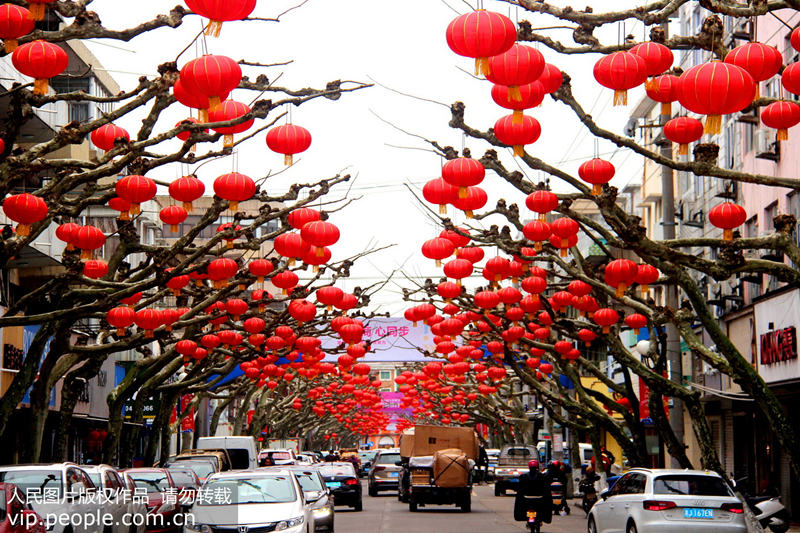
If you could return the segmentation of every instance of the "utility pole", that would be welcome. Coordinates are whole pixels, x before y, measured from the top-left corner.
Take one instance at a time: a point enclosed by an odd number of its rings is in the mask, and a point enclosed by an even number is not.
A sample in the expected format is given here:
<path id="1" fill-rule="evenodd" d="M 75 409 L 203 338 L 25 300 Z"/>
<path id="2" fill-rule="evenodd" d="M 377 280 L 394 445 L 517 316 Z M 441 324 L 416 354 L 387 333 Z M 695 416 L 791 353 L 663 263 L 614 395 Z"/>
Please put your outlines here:
<path id="1" fill-rule="evenodd" d="M 676 235 L 675 207 L 673 169 L 663 164 L 661 168 L 662 192 L 662 221 L 663 239 L 668 240 L 675 239 Z M 682 365 L 682 356 L 680 348 L 680 338 L 677 329 L 673 323 L 666 323 L 666 348 L 669 376 L 670 380 L 682 385 L 683 370 Z M 677 398 L 672 398 L 672 405 L 669 411 L 670 425 L 678 441 L 684 443 L 683 402 Z M 665 306 L 673 310 L 677 310 L 678 306 L 677 286 L 668 283 L 665 287 Z M 672 143 L 661 134 L 660 144 L 660 155 L 671 159 L 673 155 Z M 664 31 L 664 40 L 668 39 L 669 33 L 669 21 L 664 21 L 661 25 Z M 671 468 L 680 468 L 680 464 L 675 457 L 671 457 Z M 661 114 L 660 121 L 662 128 L 671 117 Z"/>

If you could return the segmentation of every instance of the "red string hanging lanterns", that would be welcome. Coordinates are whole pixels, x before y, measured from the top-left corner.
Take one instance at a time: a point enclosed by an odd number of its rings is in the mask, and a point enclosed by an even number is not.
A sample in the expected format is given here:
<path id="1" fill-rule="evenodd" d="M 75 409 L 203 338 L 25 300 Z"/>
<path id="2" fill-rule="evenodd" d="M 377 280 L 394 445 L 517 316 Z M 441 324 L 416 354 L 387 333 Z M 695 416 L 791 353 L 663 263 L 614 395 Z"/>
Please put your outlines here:
<path id="1" fill-rule="evenodd" d="M 478 10 L 457 17 L 447 26 L 446 37 L 448 45 L 454 53 L 467 57 L 475 58 L 475 75 L 482 74 L 486 75 L 489 71 L 489 58 L 503 53 L 510 49 L 516 41 L 517 33 L 514 23 L 507 17 L 498 13 L 482 10 Z"/>
<path id="2" fill-rule="evenodd" d="M 66 243 L 66 250 L 74 250 L 75 248 L 72 242 L 73 234 L 80 226 L 74 223 L 66 223 L 59 225 L 56 229 L 55 234 L 58 239 Z"/>
<path id="3" fill-rule="evenodd" d="M 527 207 L 532 211 L 539 213 L 539 221 L 545 221 L 547 214 L 558 207 L 559 201 L 557 195 L 547 190 L 539 190 L 528 195 L 525 202 Z"/>
<path id="4" fill-rule="evenodd" d="M 455 199 L 453 206 L 458 209 L 465 212 L 467 218 L 471 219 L 474 218 L 474 211 L 483 208 L 486 204 L 488 200 L 487 194 L 481 187 L 466 187 L 466 195 Z"/>
<path id="5" fill-rule="evenodd" d="M 461 280 L 471 275 L 473 271 L 473 264 L 467 260 L 463 259 L 454 259 L 444 264 L 444 268 L 443 268 L 445 276 L 456 279 L 456 284 L 461 285 Z"/>
<path id="6" fill-rule="evenodd" d="M 535 118 L 523 115 L 521 123 L 514 123 L 514 115 L 507 115 L 497 120 L 494 126 L 494 133 L 498 140 L 503 143 L 512 146 L 514 156 L 524 156 L 524 146 L 536 142 L 539 138 L 541 134 L 541 127 L 539 122 Z"/>
<path id="7" fill-rule="evenodd" d="M 251 108 L 247 104 L 232 100 L 225 100 L 219 104 L 210 108 L 208 114 L 210 123 L 232 121 L 243 117 L 251 112 Z M 246 131 L 254 124 L 254 119 L 252 118 L 241 123 L 229 126 L 223 126 L 212 128 L 215 132 L 223 135 L 223 147 L 234 147 L 234 134 L 241 133 Z"/>
<path id="8" fill-rule="evenodd" d="M 591 345 L 592 341 L 593 341 L 597 338 L 597 334 L 593 332 L 593 331 L 589 329 L 584 328 L 577 331 L 577 335 L 580 340 L 584 342 L 587 347 Z"/>
<path id="9" fill-rule="evenodd" d="M 299 323 L 304 323 L 313 320 L 316 315 L 317 310 L 315 305 L 303 299 L 297 299 L 291 301 L 288 307 L 289 314 Z"/>
<path id="10" fill-rule="evenodd" d="M 202 181 L 193 175 L 181 177 L 170 183 L 168 190 L 171 197 L 175 200 L 183 203 L 183 208 L 189 213 L 193 211 L 192 202 L 202 197 L 205 191 L 205 186 Z"/>
<path id="11" fill-rule="evenodd" d="M 443 230 L 439 236 L 448 239 L 452 241 L 457 250 L 463 247 L 468 245 L 471 239 L 468 235 L 469 233 L 467 229 L 459 227 L 460 228 L 455 228 L 459 231 L 449 230 Z"/>
<path id="12" fill-rule="evenodd" d="M 179 225 L 185 221 L 187 217 L 187 212 L 183 207 L 175 205 L 162 208 L 159 214 L 159 216 L 162 222 L 170 226 L 170 231 L 174 233 L 178 231 Z"/>
<path id="13" fill-rule="evenodd" d="M 521 44 L 514 44 L 507 51 L 489 58 L 489 71 L 485 74 L 486 79 L 497 85 L 505 86 L 509 88 L 507 96 L 509 100 L 521 101 L 520 86 L 530 84 L 536 81 L 543 72 L 545 63 L 543 55 L 537 49 Z"/>
<path id="14" fill-rule="evenodd" d="M 337 226 L 329 222 L 320 220 L 307 223 L 301 230 L 301 238 L 312 246 L 317 257 L 322 257 L 324 254 L 324 247 L 330 246 L 338 242 L 340 236 L 340 232 Z"/>
<path id="15" fill-rule="evenodd" d="M 649 98 L 661 104 L 661 109 L 660 114 L 663 116 L 672 116 L 672 103 L 678 100 L 679 97 L 680 77 L 669 74 L 665 74 L 654 79 L 646 86 L 646 93 Z"/>
<path id="16" fill-rule="evenodd" d="M 166 282 L 165 286 L 172 290 L 174 296 L 177 297 L 180 295 L 182 289 L 190 283 L 191 279 L 189 275 L 176 275 L 178 276 L 173 276 Z M 173 271 L 172 267 L 165 270 L 167 273 L 171 273 Z"/>
<path id="17" fill-rule="evenodd" d="M 273 276 L 271 280 L 272 284 L 276 287 L 282 289 L 283 295 L 288 295 L 290 291 L 296 287 L 299 281 L 299 277 L 293 271 L 286 270 Z"/>
<path id="18" fill-rule="evenodd" d="M 519 86 L 517 90 L 519 99 L 513 99 L 510 94 L 511 88 L 504 85 L 493 85 L 491 92 L 491 96 L 495 103 L 504 108 L 512 110 L 512 124 L 518 124 L 522 123 L 523 110 L 537 107 L 542 103 L 545 93 L 543 84 L 537 80 L 531 83 Z"/>
<path id="19" fill-rule="evenodd" d="M 327 307 L 328 311 L 332 310 L 334 306 L 340 302 L 344 294 L 342 290 L 334 286 L 327 286 L 317 289 L 316 294 L 317 301 L 321 304 Z"/>
<path id="20" fill-rule="evenodd" d="M 688 110 L 700 114 L 707 115 L 705 126 L 705 134 L 718 134 L 721 130 L 721 116 L 737 112 L 750 105 L 755 95 L 756 85 L 751 75 L 746 71 L 738 66 L 718 61 L 694 66 L 680 76 L 679 102 Z"/>
<path id="21" fill-rule="evenodd" d="M 781 141 L 788 140 L 788 129 L 800 123 L 800 106 L 794 102 L 786 101 L 777 101 L 766 106 L 761 112 L 761 120 L 764 125 L 771 128 L 777 129 L 776 140 Z"/>
<path id="22" fill-rule="evenodd" d="M 660 75 L 670 69 L 674 60 L 673 52 L 666 46 L 662 44 L 654 42 L 644 42 L 636 45 L 629 50 L 629 52 L 640 57 L 644 60 L 646 73 L 649 78 L 645 83 L 646 89 L 652 88 L 654 81 L 654 77 Z"/>
<path id="23" fill-rule="evenodd" d="M 718 228 L 723 229 L 723 240 L 728 241 L 733 240 L 733 230 L 746 222 L 747 214 L 744 208 L 736 204 L 727 202 L 716 206 L 709 211 L 708 216 L 710 223 Z"/>
<path id="24" fill-rule="evenodd" d="M 114 149 L 117 139 L 122 139 L 127 143 L 130 139 L 127 130 L 113 124 L 106 124 L 92 131 L 90 137 L 93 144 L 102 150 L 106 151 L 110 151 Z"/>
<path id="25" fill-rule="evenodd" d="M 42 40 L 38 40 L 21 45 L 15 49 L 12 55 L 12 63 L 19 72 L 35 79 L 33 94 L 44 95 L 49 92 L 49 79 L 59 75 L 67 68 L 69 60 L 67 54 L 60 46 Z M 38 4 L 31 4 L 32 8 Z"/>
<path id="26" fill-rule="evenodd" d="M 441 261 L 453 254 L 455 247 L 449 239 L 438 237 L 427 241 L 422 246 L 422 253 L 426 258 L 436 260 L 436 267 L 441 267 Z"/>
<path id="27" fill-rule="evenodd" d="M 627 105 L 627 91 L 643 83 L 647 77 L 647 66 L 644 60 L 638 55 L 624 51 L 618 51 L 603 57 L 596 63 L 593 70 L 595 79 L 603 86 L 614 90 L 613 106 Z"/>
<path id="28" fill-rule="evenodd" d="M 594 158 L 582 164 L 579 168 L 579 177 L 586 182 L 592 184 L 592 195 L 599 196 L 602 192 L 602 186 L 610 181 L 615 176 L 615 167 L 608 161 L 598 158 Z"/>
<path id="29" fill-rule="evenodd" d="M 482 248 L 477 246 L 471 246 L 469 247 L 460 247 L 456 252 L 456 256 L 461 259 L 465 259 L 475 264 L 483 260 L 485 254 Z"/>
<path id="30" fill-rule="evenodd" d="M 252 12 L 256 5 L 256 0 L 186 0 L 187 6 L 196 13 L 206 18 L 210 19 L 205 31 L 205 35 L 219 36 L 223 22 L 245 19 Z"/>
<path id="31" fill-rule="evenodd" d="M 458 198 L 465 198 L 467 194 L 467 187 L 479 185 L 483 180 L 485 176 L 485 169 L 481 163 L 475 159 L 462 157 L 447 161 L 442 168 L 442 178 L 451 185 L 458 188 Z"/>
<path id="32" fill-rule="evenodd" d="M 121 198 L 117 197 L 112 197 L 108 202 L 108 206 L 112 209 L 119 212 L 117 219 L 124 221 L 130 220 L 131 203 Z"/>
<path id="33" fill-rule="evenodd" d="M 267 134 L 266 141 L 268 148 L 274 152 L 279 153 L 284 155 L 284 162 L 287 167 L 293 164 L 293 155 L 306 151 L 310 147 L 312 140 L 310 132 L 305 128 L 292 124 L 287 124 L 272 128 Z"/>
<path id="34" fill-rule="evenodd" d="M 238 211 L 238 203 L 252 198 L 256 191 L 256 186 L 254 181 L 249 176 L 236 172 L 230 172 L 217 177 L 214 183 L 214 193 L 221 198 L 230 202 L 229 207 L 233 212 Z"/>
<path id="35" fill-rule="evenodd" d="M 446 181 L 442 178 L 434 178 L 426 183 L 423 187 L 423 197 L 430 203 L 439 205 L 439 214 L 444 215 L 447 213 L 447 204 L 455 202 L 458 198 L 459 189 Z"/>
<path id="36" fill-rule="evenodd" d="M 30 236 L 30 227 L 46 218 L 48 212 L 48 208 L 44 200 L 37 196 L 26 193 L 24 193 L 9 196 L 4 199 L 2 206 L 3 211 L 8 218 L 19 224 L 15 230 L 16 234 L 22 237 Z"/>
<path id="37" fill-rule="evenodd" d="M 155 197 L 157 190 L 156 184 L 152 179 L 139 175 L 129 175 L 118 180 L 115 186 L 115 191 L 118 196 L 131 203 L 131 208 L 130 213 L 137 216 L 141 211 L 140 204 L 149 201 Z"/>
<path id="38" fill-rule="evenodd" d="M 17 39 L 33 31 L 35 24 L 31 12 L 23 7 L 12 4 L 4 4 L 0 6 L 0 36 L 3 40 L 6 53 L 12 53 L 18 46 Z"/>
<path id="39" fill-rule="evenodd" d="M 543 90 L 545 94 L 550 94 L 558 90 L 563 83 L 563 75 L 559 68 L 551 64 L 546 63 L 542 74 L 537 81 L 542 84 Z"/>
<path id="40" fill-rule="evenodd" d="M 663 131 L 665 137 L 671 141 L 679 145 L 677 152 L 678 155 L 687 155 L 689 152 L 689 144 L 698 141 L 702 136 L 704 132 L 704 128 L 702 122 L 694 118 L 685 117 L 677 117 L 668 121 L 664 126 Z"/>
<path id="41" fill-rule="evenodd" d="M 618 298 L 624 296 L 626 289 L 636 281 L 636 277 L 638 273 L 638 265 L 632 261 L 627 259 L 617 259 L 612 261 L 605 267 L 604 274 L 605 283 L 616 289 L 616 295 Z"/>
<path id="42" fill-rule="evenodd" d="M 754 98 L 759 98 L 760 94 L 759 83 L 775 76 L 783 65 L 783 59 L 782 55 L 775 47 L 757 42 L 749 42 L 736 47 L 726 55 L 724 62 L 740 67 L 749 73 L 755 81 L 755 93 Z"/>
<path id="43" fill-rule="evenodd" d="M 189 92 L 203 95 L 208 99 L 209 108 L 213 108 L 219 105 L 240 83 L 242 76 L 241 68 L 236 61 L 228 57 L 219 55 L 205 55 L 189 61 L 180 69 L 180 81 L 185 89 Z"/>

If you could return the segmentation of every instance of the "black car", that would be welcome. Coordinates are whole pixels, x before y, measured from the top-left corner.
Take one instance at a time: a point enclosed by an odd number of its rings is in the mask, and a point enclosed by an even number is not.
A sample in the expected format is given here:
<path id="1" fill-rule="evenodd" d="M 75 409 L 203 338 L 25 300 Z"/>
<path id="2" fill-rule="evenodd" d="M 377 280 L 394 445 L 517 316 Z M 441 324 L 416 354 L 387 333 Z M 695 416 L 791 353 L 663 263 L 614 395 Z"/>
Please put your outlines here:
<path id="1" fill-rule="evenodd" d="M 324 479 L 334 498 L 334 502 L 336 506 L 347 506 L 352 507 L 356 511 L 362 511 L 362 487 L 355 469 L 352 463 L 346 462 L 327 462 L 319 465 L 319 469 Z"/>

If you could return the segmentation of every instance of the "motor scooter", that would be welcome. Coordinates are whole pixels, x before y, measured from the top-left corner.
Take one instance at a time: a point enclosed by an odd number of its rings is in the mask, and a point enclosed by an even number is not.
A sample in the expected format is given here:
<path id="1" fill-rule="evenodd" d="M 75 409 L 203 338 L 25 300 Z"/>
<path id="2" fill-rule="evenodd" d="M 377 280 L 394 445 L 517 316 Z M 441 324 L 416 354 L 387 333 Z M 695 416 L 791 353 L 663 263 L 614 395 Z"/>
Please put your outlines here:
<path id="1" fill-rule="evenodd" d="M 566 498 L 566 488 L 564 484 L 558 481 L 551 482 L 551 495 L 554 514 L 558 513 L 563 516 L 569 514 L 570 510 Z"/>
<path id="2" fill-rule="evenodd" d="M 582 494 L 582 508 L 587 516 L 592 507 L 597 501 L 598 497 L 594 482 L 584 478 L 579 482 L 579 490 Z"/>
<path id="3" fill-rule="evenodd" d="M 746 477 L 738 480 L 734 481 L 734 488 L 741 493 L 750 508 L 763 529 L 768 529 L 774 533 L 786 533 L 790 526 L 790 515 L 788 511 L 782 503 L 779 496 L 767 494 L 764 495 L 752 496 L 747 493 L 745 487 Z"/>
<path id="4" fill-rule="evenodd" d="M 540 533 L 542 522 L 537 513 L 538 506 L 543 502 L 544 498 L 541 496 L 527 496 L 523 496 L 526 503 L 527 515 L 526 527 L 533 533 Z"/>

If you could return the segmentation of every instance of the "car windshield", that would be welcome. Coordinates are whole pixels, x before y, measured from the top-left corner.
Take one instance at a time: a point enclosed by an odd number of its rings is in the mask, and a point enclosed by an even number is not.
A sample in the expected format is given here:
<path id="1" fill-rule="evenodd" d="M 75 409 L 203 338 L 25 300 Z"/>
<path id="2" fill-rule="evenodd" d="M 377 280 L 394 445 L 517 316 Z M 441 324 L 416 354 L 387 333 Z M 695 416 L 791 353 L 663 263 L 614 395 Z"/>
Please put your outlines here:
<path id="1" fill-rule="evenodd" d="M 170 473 L 172 477 L 175 484 L 181 487 L 191 487 L 195 485 L 195 481 L 192 475 L 185 471 L 174 469 L 170 469 Z"/>
<path id="2" fill-rule="evenodd" d="M 324 478 L 325 477 L 348 476 L 355 477 L 356 475 L 354 468 L 351 464 L 327 464 L 321 466 L 320 470 Z"/>
<path id="3" fill-rule="evenodd" d="M 147 493 L 153 493 L 164 492 L 170 488 L 170 484 L 166 474 L 161 472 L 126 472 L 134 482 L 137 488 L 144 488 Z"/>
<path id="4" fill-rule="evenodd" d="M 202 506 L 217 506 L 239 504 L 287 503 L 295 501 L 297 497 L 295 493 L 294 486 L 289 477 L 285 476 L 264 476 L 260 477 L 235 479 L 211 479 L 201 489 L 196 504 Z"/>
<path id="5" fill-rule="evenodd" d="M 395 465 L 396 463 L 401 461 L 401 457 L 399 453 L 390 453 L 386 454 L 382 453 L 377 458 L 376 464 L 381 465 Z"/>
<path id="6" fill-rule="evenodd" d="M 366 452 L 359 452 L 359 456 L 362 460 L 363 461 L 372 461 L 377 453 L 376 451 L 368 451 Z"/>
<path id="7" fill-rule="evenodd" d="M 102 487 L 102 483 L 101 476 L 99 472 L 87 472 L 87 474 L 95 486 L 96 487 Z"/>
<path id="8" fill-rule="evenodd" d="M 512 457 L 526 457 L 532 455 L 531 449 L 526 448 L 511 448 L 505 451 L 505 455 Z"/>
<path id="9" fill-rule="evenodd" d="M 289 452 L 277 451 L 275 452 L 269 452 L 268 455 L 274 460 L 291 460 L 291 455 Z"/>
<path id="10" fill-rule="evenodd" d="M 297 478 L 303 491 L 306 492 L 320 491 L 324 490 L 322 484 L 318 475 L 311 472 L 296 472 L 295 475 Z"/>
<path id="11" fill-rule="evenodd" d="M 57 499 L 61 498 L 62 491 L 61 476 L 61 471 L 55 471 L 37 470 L 33 471 L 15 470 L 17 471 L 10 471 L 0 472 L 0 482 L 16 484 L 25 494 L 41 494 L 43 499 L 53 498 Z"/>
<path id="12" fill-rule="evenodd" d="M 175 464 L 177 462 L 192 461 L 201 458 L 207 461 L 212 461 L 216 468 L 219 470 L 220 466 L 218 457 L 211 455 L 196 455 L 194 456 L 178 457 L 173 460 L 172 464 Z"/>
<path id="13" fill-rule="evenodd" d="M 199 478 L 204 479 L 214 473 L 215 473 L 215 469 L 211 463 L 203 461 L 182 461 L 178 463 L 181 468 L 187 468 L 192 470 Z M 173 467 L 175 464 L 173 462 Z"/>
<path id="14" fill-rule="evenodd" d="M 729 488 L 723 479 L 713 476 L 680 474 L 678 475 L 670 475 L 660 476 L 655 479 L 654 486 L 654 493 L 658 494 L 704 496 L 731 496 L 733 495 Z"/>

